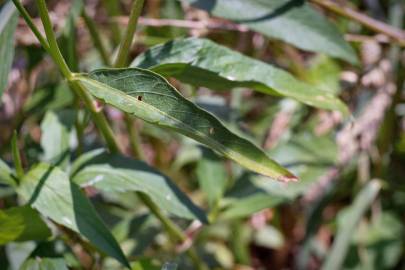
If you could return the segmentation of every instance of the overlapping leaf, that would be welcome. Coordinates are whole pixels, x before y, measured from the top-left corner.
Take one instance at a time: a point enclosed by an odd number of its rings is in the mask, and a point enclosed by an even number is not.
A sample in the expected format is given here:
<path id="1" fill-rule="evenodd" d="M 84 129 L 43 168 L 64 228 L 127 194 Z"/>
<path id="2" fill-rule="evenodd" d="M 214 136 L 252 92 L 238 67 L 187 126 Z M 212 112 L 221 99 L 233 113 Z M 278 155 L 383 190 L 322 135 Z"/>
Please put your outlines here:
<path id="1" fill-rule="evenodd" d="M 0 97 L 5 89 L 13 58 L 14 52 L 14 34 L 17 24 L 18 18 L 18 14 L 13 4 L 10 1 L 1 8 L 0 13 L 0 57 L 1 61 L 0 68 Z"/>
<path id="2" fill-rule="evenodd" d="M 66 173 L 58 168 L 44 163 L 40 163 L 26 174 L 21 183 L 18 189 L 19 195 L 27 201 L 32 207 L 36 209 L 45 216 L 57 223 L 67 227 L 86 238 L 100 250 L 105 253 L 114 258 L 124 265 L 130 267 L 120 247 L 110 232 L 106 227 L 89 201 L 76 184 L 71 183 Z"/>
<path id="3" fill-rule="evenodd" d="M 81 83 L 92 95 L 126 112 L 134 115 L 148 122 L 171 129 L 190 137 L 208 146 L 251 170 L 278 180 L 285 181 L 296 180 L 295 176 L 271 159 L 267 155 L 251 142 L 236 135 L 230 131 L 216 118 L 211 114 L 205 111 L 186 99 L 171 85 L 162 77 L 155 73 L 147 70 L 135 68 L 127 69 L 102 69 L 94 71 L 87 75 L 75 74 L 74 79 Z"/>
<path id="4" fill-rule="evenodd" d="M 347 114 L 348 111 L 345 105 L 331 93 L 324 91 L 294 78 L 292 75 L 285 71 L 268 64 L 246 56 L 206 39 L 192 38 L 177 39 L 164 44 L 156 46 L 137 57 L 131 65 L 143 68 L 148 68 L 165 76 L 172 76 L 184 82 L 199 86 L 203 86 L 218 90 L 224 90 L 236 87 L 248 87 L 260 92 L 272 95 L 292 98 L 311 106 L 331 110 L 337 110 Z"/>
<path id="5" fill-rule="evenodd" d="M 282 40 L 304 50 L 323 53 L 335 57 L 345 60 L 351 63 L 357 63 L 357 58 L 353 50 L 343 37 L 336 27 L 304 1 L 300 0 L 248 0 L 182 0 L 189 3 L 195 7 L 203 9 L 218 17 L 222 17 L 247 26 L 250 28 L 267 36 Z"/>
<path id="6" fill-rule="evenodd" d="M 180 217 L 192 219 L 198 219 L 206 223 L 206 217 L 203 211 L 194 204 L 172 181 L 143 162 L 117 155 L 110 154 L 102 150 L 95 150 L 80 157 L 73 165 L 72 169 L 73 181 L 79 185 L 84 186 L 93 186 L 101 190 L 108 192 L 118 192 L 139 191 L 144 193 L 150 197 L 154 202 L 167 212 Z"/>

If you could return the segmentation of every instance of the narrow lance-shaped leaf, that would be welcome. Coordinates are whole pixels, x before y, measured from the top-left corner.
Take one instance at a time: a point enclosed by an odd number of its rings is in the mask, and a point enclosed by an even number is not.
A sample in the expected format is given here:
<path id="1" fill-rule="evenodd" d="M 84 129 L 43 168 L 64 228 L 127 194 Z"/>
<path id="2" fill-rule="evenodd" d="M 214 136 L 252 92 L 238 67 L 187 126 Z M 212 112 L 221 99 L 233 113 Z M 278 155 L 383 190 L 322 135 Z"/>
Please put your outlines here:
<path id="1" fill-rule="evenodd" d="M 321 269 L 326 270 L 335 270 L 342 269 L 343 263 L 347 253 L 356 227 L 367 210 L 378 194 L 382 184 L 377 180 L 372 180 L 360 191 L 352 205 L 339 213 L 338 220 L 338 230 L 332 247 Z"/>
<path id="2" fill-rule="evenodd" d="M 78 158 L 74 163 L 72 167 L 72 181 L 81 186 L 92 186 L 98 189 L 108 192 L 118 192 L 139 191 L 144 193 L 150 197 L 160 208 L 176 216 L 191 219 L 198 219 L 203 222 L 207 221 L 205 213 L 199 208 L 168 178 L 149 166 L 144 162 L 135 160 L 119 155 L 110 154 L 102 149 L 98 149 L 87 153 Z"/>
<path id="3" fill-rule="evenodd" d="M 74 78 L 81 83 L 94 96 L 126 112 L 134 115 L 150 123 L 169 128 L 192 138 L 208 146 L 251 170 L 278 180 L 285 181 L 296 180 L 295 176 L 271 159 L 267 155 L 251 142 L 236 135 L 230 131 L 215 117 L 184 98 L 167 80 L 155 73 L 147 70 L 135 68 L 127 69 L 104 69 L 96 70 L 87 75 L 76 74 Z"/>
<path id="4" fill-rule="evenodd" d="M 18 14 L 14 6 L 11 1 L 10 1 L 1 8 L 0 13 L 0 57 L 1 61 L 0 68 L 0 98 L 7 85 L 8 76 L 10 71 L 14 53 L 14 34 L 17 24 L 18 18 Z"/>
<path id="5" fill-rule="evenodd" d="M 96 247 L 103 252 L 114 258 L 129 268 L 129 265 L 120 247 L 108 229 L 104 224 L 88 199 L 81 191 L 78 186 L 70 181 L 68 175 L 60 169 L 44 163 L 40 163 L 25 175 L 17 191 L 19 195 L 29 203 L 34 208 L 48 218 L 78 233 L 87 239 Z"/>
<path id="6" fill-rule="evenodd" d="M 245 25 L 251 29 L 270 37 L 282 40 L 304 50 L 323 53 L 335 57 L 342 59 L 354 64 L 358 62 L 357 57 L 353 49 L 345 40 L 335 25 L 330 22 L 323 16 L 304 1 L 300 0 L 237 0 L 182 0 L 189 3 L 195 7 L 206 10 L 213 15 L 231 20 L 235 22 Z"/>
<path id="7" fill-rule="evenodd" d="M 179 80 L 193 85 L 202 86 L 217 90 L 226 90 L 237 87 L 248 87 L 263 93 L 278 96 L 291 98 L 311 106 L 324 109 L 341 111 L 344 114 L 348 114 L 347 107 L 336 97 L 331 93 L 327 91 L 323 91 L 313 86 L 296 79 L 289 73 L 264 62 L 251 58 L 206 39 L 192 38 L 177 39 L 164 44 L 156 46 L 138 56 L 133 62 L 131 66 L 135 67 L 148 68 L 162 75 L 175 77 Z"/>

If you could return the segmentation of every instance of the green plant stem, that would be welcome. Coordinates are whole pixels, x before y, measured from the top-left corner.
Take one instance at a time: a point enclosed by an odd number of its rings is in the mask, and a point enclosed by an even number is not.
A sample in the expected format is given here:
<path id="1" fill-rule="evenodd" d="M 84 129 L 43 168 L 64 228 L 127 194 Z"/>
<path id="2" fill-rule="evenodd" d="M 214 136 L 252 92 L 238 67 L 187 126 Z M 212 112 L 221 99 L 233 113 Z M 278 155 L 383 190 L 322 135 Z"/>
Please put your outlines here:
<path id="1" fill-rule="evenodd" d="M 111 152 L 119 152 L 119 147 L 117 142 L 107 120 L 101 110 L 98 110 L 96 106 L 95 101 L 78 82 L 72 80 L 73 76 L 60 52 L 54 35 L 46 6 L 44 0 L 37 0 L 38 8 L 40 12 L 41 19 L 43 22 L 49 44 L 41 34 L 28 13 L 18 0 L 13 0 L 13 2 L 25 20 L 44 48 L 51 56 L 59 68 L 66 79 L 68 79 L 70 87 L 74 92 L 84 103 L 86 107 L 90 112 L 97 127 L 106 141 Z"/>
<path id="2" fill-rule="evenodd" d="M 106 49 L 97 30 L 96 26 L 94 22 L 89 16 L 86 11 L 83 7 L 82 16 L 90 34 L 90 36 L 103 61 L 103 63 L 107 66 L 111 66 L 111 62 Z"/>
<path id="3" fill-rule="evenodd" d="M 24 171 L 22 165 L 21 159 L 17 143 L 17 133 L 15 130 L 14 132 L 11 143 L 12 153 L 13 160 L 16 172 L 16 174 L 18 181 L 20 181 L 24 175 Z"/>
<path id="4" fill-rule="evenodd" d="M 19 0 L 12 0 L 17 9 L 20 13 L 31 30 L 39 41 L 42 47 L 51 55 L 52 55 L 49 45 L 45 38 L 42 35 L 38 29 L 33 22 L 32 18 L 30 16 Z"/>
<path id="5" fill-rule="evenodd" d="M 120 149 L 112 130 L 102 110 L 97 108 L 95 101 L 91 95 L 87 92 L 79 82 L 73 80 L 68 82 L 71 87 L 84 103 L 86 108 L 89 110 L 93 120 L 103 136 L 106 142 L 109 149 L 112 153 L 116 153 L 120 152 Z"/>
<path id="6" fill-rule="evenodd" d="M 143 8 L 144 0 L 135 0 L 132 5 L 130 14 L 129 21 L 125 34 L 121 42 L 116 60 L 113 67 L 121 68 L 126 66 L 129 52 L 131 45 L 132 44 L 137 26 L 137 22 Z M 130 115 L 129 116 L 126 112 L 124 116 L 129 136 L 131 149 L 134 154 L 140 159 L 144 159 L 144 155 L 140 143 L 139 135 L 137 131 L 134 127 L 133 122 Z"/>
<path id="7" fill-rule="evenodd" d="M 120 1 L 103 0 L 102 2 L 106 11 L 107 11 L 109 17 L 115 17 L 120 15 L 121 8 L 120 7 Z M 118 46 L 121 40 L 121 36 L 120 27 L 117 22 L 114 21 L 110 23 L 112 35 L 112 39 L 114 46 Z"/>
<path id="8" fill-rule="evenodd" d="M 139 192 L 136 193 L 142 201 L 154 215 L 154 216 L 158 218 L 164 226 L 172 241 L 178 241 L 183 242 L 187 240 L 187 236 L 182 232 L 182 230 L 163 214 L 160 209 L 146 194 Z M 194 249 L 191 246 L 186 252 L 192 261 L 197 270 L 208 270 L 207 266 L 203 263 Z"/>
<path id="9" fill-rule="evenodd" d="M 124 67 L 126 66 L 129 53 L 131 45 L 132 45 L 133 39 L 137 25 L 138 19 L 141 13 L 143 7 L 144 1 L 145 0 L 135 0 L 132 5 L 128 26 L 125 33 L 124 37 L 120 45 L 117 57 L 115 62 L 114 67 Z"/>
<path id="10" fill-rule="evenodd" d="M 138 19 L 141 13 L 144 2 L 144 0 L 135 0 L 132 6 L 128 26 L 126 30 L 125 35 L 121 43 L 116 61 L 115 62 L 114 67 L 120 68 L 126 66 L 129 52 L 135 33 Z M 138 192 L 137 194 L 141 200 L 160 221 L 164 226 L 169 235 L 174 241 L 183 242 L 187 239 L 187 237 L 178 226 L 163 214 L 158 206 L 145 194 Z M 133 152 L 138 154 L 139 157 L 143 159 L 143 155 L 139 141 L 137 131 L 134 129 L 132 121 L 129 115 L 125 113 L 125 121 L 126 121 L 131 142 L 131 147 Z M 202 270 L 208 269 L 198 256 L 195 250 L 191 246 L 186 252 L 192 261 L 197 270 Z"/>
<path id="11" fill-rule="evenodd" d="M 129 114 L 125 113 L 124 118 L 129 135 L 130 145 L 132 152 L 134 156 L 142 160 L 145 160 L 145 155 L 142 149 L 140 137 L 138 131 L 134 126 L 135 124 L 133 120 Z"/>
<path id="12" fill-rule="evenodd" d="M 13 1 L 20 11 L 28 25 L 37 37 L 41 44 L 52 57 L 61 70 L 63 75 L 67 78 L 70 86 L 77 95 L 84 103 L 87 109 L 89 110 L 96 125 L 106 140 L 109 150 L 114 153 L 121 151 L 110 126 L 102 111 L 97 109 L 94 100 L 81 84 L 74 80 L 74 74 L 71 73 L 62 56 L 57 45 L 50 21 L 47 9 L 44 0 L 37 0 L 41 16 L 49 43 L 49 45 L 39 32 L 29 15 L 18 0 L 13 0 Z M 144 203 L 151 211 L 162 223 L 171 237 L 178 241 L 182 242 L 187 238 L 181 230 L 171 220 L 164 216 L 157 205 L 145 194 L 141 194 L 139 196 Z M 187 252 L 197 269 L 202 270 L 207 269 L 204 263 L 199 258 L 194 249 L 190 248 Z M 135 23 L 132 30 L 128 31 L 120 50 L 126 47 L 129 49 L 130 44 L 126 45 L 128 40 L 132 41 L 136 26 L 137 17 L 132 19 Z M 133 8 L 131 15 L 134 16 L 139 16 L 141 7 Z M 143 4 L 143 0 L 135 2 L 137 4 Z M 128 52 L 124 52 L 127 58 Z M 125 59 L 122 64 L 125 65 Z"/>
<path id="13" fill-rule="evenodd" d="M 59 49 L 53 30 L 52 24 L 50 20 L 49 13 L 46 6 L 45 0 L 38 0 L 36 1 L 38 9 L 44 28 L 49 45 L 51 54 L 52 55 L 55 62 L 56 62 L 62 73 L 68 80 L 72 80 L 72 73 L 66 63 Z"/>

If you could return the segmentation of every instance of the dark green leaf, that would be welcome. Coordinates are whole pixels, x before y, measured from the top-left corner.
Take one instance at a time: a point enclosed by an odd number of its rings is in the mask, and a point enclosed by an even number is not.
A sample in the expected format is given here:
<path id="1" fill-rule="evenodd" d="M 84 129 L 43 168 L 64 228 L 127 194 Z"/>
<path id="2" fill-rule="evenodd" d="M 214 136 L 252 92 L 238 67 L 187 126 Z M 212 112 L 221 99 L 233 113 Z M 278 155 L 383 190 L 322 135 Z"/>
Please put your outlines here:
<path id="1" fill-rule="evenodd" d="M 73 175 L 72 180 L 80 186 L 93 186 L 107 192 L 116 192 L 139 191 L 144 193 L 150 197 L 157 205 L 169 213 L 183 218 L 196 219 L 206 222 L 206 217 L 203 211 L 194 204 L 172 181 L 143 162 L 117 155 L 110 154 L 100 149 L 85 154 L 75 161 L 72 168 Z"/>
<path id="2" fill-rule="evenodd" d="M 36 257 L 38 258 L 31 258 L 26 261 L 21 267 L 20 270 L 68 270 L 68 268 L 63 258 L 42 258 Z"/>
<path id="3" fill-rule="evenodd" d="M 57 167 L 53 167 L 45 163 L 41 163 L 28 172 L 23 179 L 19 187 L 18 192 L 22 198 L 26 200 L 32 207 L 37 209 L 41 213 L 55 222 L 67 227 L 83 236 L 103 252 L 116 259 L 124 265 L 130 267 L 120 247 L 100 218 L 90 202 L 76 184 L 70 182 L 68 175 Z"/>
<path id="4" fill-rule="evenodd" d="M 37 211 L 28 206 L 23 206 L 19 207 L 10 208 L 5 210 L 0 210 L 0 245 L 12 241 L 22 241 L 37 240 L 41 240 L 45 239 L 51 235 L 51 233 L 49 229 L 39 215 Z"/>
<path id="5" fill-rule="evenodd" d="M 292 98 L 311 106 L 331 110 L 337 110 L 347 114 L 348 112 L 347 107 L 337 98 L 329 92 L 320 90 L 315 87 L 295 79 L 292 75 L 285 71 L 268 64 L 246 56 L 206 39 L 192 38 L 176 39 L 165 44 L 154 47 L 137 57 L 131 65 L 150 69 L 165 76 L 172 76 L 184 82 L 191 84 L 219 90 L 224 90 L 236 87 L 248 87 L 260 92 L 272 95 Z"/>
<path id="6" fill-rule="evenodd" d="M 281 0 L 184 0 L 187 2 L 192 3 L 195 7 L 203 9 L 216 16 L 224 18 L 243 24 L 256 31 L 270 37 L 282 40 L 304 50 L 323 53 L 342 59 L 354 64 L 357 63 L 357 57 L 354 51 L 346 41 L 336 27 L 304 1 L 300 0 L 291 0 L 289 1 Z"/>
<path id="7" fill-rule="evenodd" d="M 92 95 L 126 112 L 134 115 L 148 122 L 164 127 L 172 129 L 205 144 L 229 158 L 254 171 L 275 179 L 283 181 L 296 180 L 295 176 L 279 165 L 251 142 L 236 135 L 230 131 L 216 118 L 211 114 L 205 111 L 186 99 L 171 85 L 162 77 L 151 71 L 135 68 L 127 69 L 102 69 L 94 71 L 87 75 L 76 74 L 75 79 L 81 83 Z"/>
<path id="8" fill-rule="evenodd" d="M 8 77 L 11 67 L 13 59 L 14 53 L 14 34 L 17 24 L 18 18 L 18 14 L 14 6 L 11 1 L 10 1 L 1 8 L 0 13 L 0 57 L 1 61 L 0 68 L 0 98 L 7 85 Z"/>

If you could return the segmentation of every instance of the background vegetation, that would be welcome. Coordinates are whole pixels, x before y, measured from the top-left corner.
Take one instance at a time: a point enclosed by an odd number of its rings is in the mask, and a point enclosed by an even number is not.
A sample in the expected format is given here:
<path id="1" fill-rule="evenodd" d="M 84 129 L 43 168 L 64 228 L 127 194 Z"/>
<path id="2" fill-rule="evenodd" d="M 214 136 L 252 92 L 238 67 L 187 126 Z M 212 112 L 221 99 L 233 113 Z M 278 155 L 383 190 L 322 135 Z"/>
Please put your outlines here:
<path id="1" fill-rule="evenodd" d="M 401 0 L 334 1 L 330 0 L 140 0 L 0 1 L 0 269 L 374 269 L 405 269 L 405 113 L 404 90 L 405 2 Z"/>

